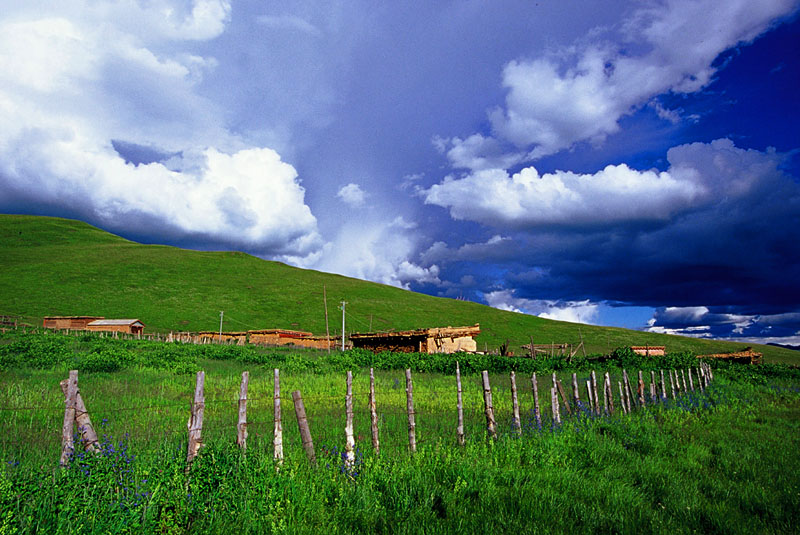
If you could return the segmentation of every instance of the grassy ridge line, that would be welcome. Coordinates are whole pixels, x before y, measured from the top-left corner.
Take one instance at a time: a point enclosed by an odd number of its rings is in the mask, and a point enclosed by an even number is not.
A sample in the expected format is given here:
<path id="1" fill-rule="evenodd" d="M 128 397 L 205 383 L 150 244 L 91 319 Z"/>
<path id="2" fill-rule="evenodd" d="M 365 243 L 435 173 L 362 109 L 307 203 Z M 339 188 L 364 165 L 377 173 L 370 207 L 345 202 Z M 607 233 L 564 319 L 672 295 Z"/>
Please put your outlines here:
<path id="1" fill-rule="evenodd" d="M 37 216 L 0 215 L 0 249 L 2 256 L 0 275 L 0 313 L 18 314 L 37 321 L 47 314 L 95 314 L 110 317 L 138 317 L 151 330 L 216 330 L 219 326 L 219 311 L 225 311 L 225 329 L 292 328 L 324 333 L 323 285 L 326 289 L 332 336 L 340 333 L 339 301 L 347 300 L 347 331 L 400 329 L 481 323 L 480 346 L 496 347 L 508 338 L 515 353 L 533 336 L 535 343 L 565 342 L 577 344 L 582 333 L 588 353 L 601 353 L 625 345 L 667 345 L 670 351 L 718 352 L 739 349 L 743 344 L 690 338 L 561 322 L 500 310 L 475 303 L 429 296 L 375 283 L 290 266 L 260 259 L 240 252 L 213 252 L 186 250 L 168 246 L 139 244 L 116 236 L 79 221 Z M 768 362 L 798 362 L 797 353 L 782 348 L 759 346 Z"/>

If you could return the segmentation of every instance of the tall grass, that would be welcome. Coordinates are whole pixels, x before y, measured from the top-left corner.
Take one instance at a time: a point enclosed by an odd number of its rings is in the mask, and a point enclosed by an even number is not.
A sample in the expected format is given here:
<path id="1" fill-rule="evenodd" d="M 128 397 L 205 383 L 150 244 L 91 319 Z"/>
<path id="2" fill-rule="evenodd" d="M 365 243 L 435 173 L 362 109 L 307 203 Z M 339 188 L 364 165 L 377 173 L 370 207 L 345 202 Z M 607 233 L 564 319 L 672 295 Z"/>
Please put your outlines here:
<path id="1" fill-rule="evenodd" d="M 646 407 L 626 416 L 596 417 L 582 411 L 555 427 L 546 415 L 542 430 L 533 424 L 529 374 L 517 374 L 524 423 L 520 437 L 511 428 L 508 372 L 499 369 L 491 374 L 499 432 L 498 441 L 487 440 L 479 375 L 466 373 L 464 379 L 467 445 L 456 446 L 455 377 L 438 372 L 415 372 L 413 377 L 419 448 L 415 455 L 407 451 L 404 374 L 394 367 L 376 372 L 382 454 L 371 451 L 367 404 L 368 374 L 365 368 L 353 368 L 358 456 L 353 470 L 343 464 L 345 374 L 329 363 L 310 369 L 281 370 L 286 459 L 278 471 L 272 459 L 272 360 L 258 363 L 196 355 L 190 365 L 206 369 L 206 418 L 203 433 L 204 445 L 189 474 L 185 474 L 186 428 L 194 377 L 180 369 L 171 371 L 145 364 L 155 345 L 120 343 L 134 359 L 118 371 L 82 371 L 78 385 L 102 441 L 100 455 L 77 454 L 66 469 L 57 468 L 64 399 L 57 384 L 71 364 L 91 352 L 92 339 L 71 344 L 56 363 L 10 364 L 0 375 L 0 532 L 128 533 L 340 533 L 651 532 L 788 533 L 797 528 L 800 499 L 800 384 L 795 369 L 733 366 L 717 370 L 715 383 L 706 391 Z M 303 393 L 319 462 L 312 468 L 301 449 L 289 394 L 295 388 Z M 247 368 L 251 373 L 248 409 L 249 435 L 246 455 L 234 445 L 239 374 Z M 325 355 L 263 352 L 264 358 L 311 360 Z M 550 376 L 539 374 L 541 390 L 549 389 Z M 572 370 L 557 371 L 562 381 L 568 380 Z M 542 398 L 543 414 L 549 415 L 549 400 Z M 616 382 L 619 369 L 610 368 Z"/>

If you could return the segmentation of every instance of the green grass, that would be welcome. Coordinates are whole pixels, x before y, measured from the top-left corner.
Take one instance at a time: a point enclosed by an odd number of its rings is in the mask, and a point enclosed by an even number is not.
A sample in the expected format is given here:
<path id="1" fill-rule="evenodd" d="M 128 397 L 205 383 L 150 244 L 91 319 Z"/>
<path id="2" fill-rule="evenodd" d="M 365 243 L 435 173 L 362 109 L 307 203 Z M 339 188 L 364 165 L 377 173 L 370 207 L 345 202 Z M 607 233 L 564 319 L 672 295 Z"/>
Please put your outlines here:
<path id="1" fill-rule="evenodd" d="M 407 448 L 404 375 L 400 369 L 377 370 L 376 381 L 382 450 L 379 457 L 371 451 L 367 405 L 368 369 L 354 367 L 355 432 L 360 453 L 355 473 L 343 472 L 339 454 L 344 443 L 344 369 L 334 369 L 335 360 L 310 372 L 299 363 L 327 359 L 324 353 L 203 346 L 173 346 L 152 342 L 100 340 L 84 337 L 6 334 L 0 338 L 4 354 L 22 339 L 37 341 L 41 361 L 12 361 L 0 375 L 0 533 L 320 533 L 608 533 L 788 533 L 796 530 L 800 516 L 800 371 L 783 366 L 727 366 L 716 370 L 716 381 L 708 391 L 615 417 L 566 416 L 562 426 L 551 431 L 549 397 L 541 395 L 544 428 L 540 431 L 531 422 L 532 399 L 529 374 L 517 373 L 523 427 L 522 437 L 510 428 L 511 401 L 508 373 L 491 373 L 499 440 L 487 441 L 479 374 L 463 375 L 467 446 L 460 449 L 455 442 L 455 382 L 452 374 L 413 373 L 419 451 L 412 455 Z M 59 383 L 74 362 L 83 362 L 97 344 L 106 349 L 101 356 L 112 361 L 125 352 L 134 360 L 118 372 L 81 372 L 78 385 L 103 444 L 103 455 L 78 458 L 65 471 L 57 468 L 64 409 Z M 189 475 L 184 474 L 188 410 L 195 379 L 186 369 L 162 370 L 158 353 L 175 347 L 174 358 L 206 371 L 204 446 Z M 285 463 L 277 472 L 272 460 L 272 367 L 281 367 Z M 303 455 L 289 393 L 297 388 L 302 391 L 320 464 L 313 468 Z M 250 371 L 248 452 L 243 457 L 234 444 L 239 379 L 243 370 Z M 542 370 L 539 379 L 541 393 L 549 390 L 549 374 Z M 558 376 L 567 381 L 572 370 L 560 370 Z M 608 368 L 616 382 L 621 370 Z M 588 369 L 577 371 L 583 381 Z"/>
<path id="2" fill-rule="evenodd" d="M 517 355 L 532 336 L 536 343 L 579 343 L 582 335 L 588 353 L 607 353 L 617 347 L 635 345 L 666 345 L 669 351 L 718 352 L 741 349 L 743 344 L 690 338 L 554 321 L 500 310 L 475 303 L 428 296 L 383 285 L 262 260 L 240 252 L 202 252 L 158 245 L 136 244 L 78 221 L 34 216 L 0 215 L 0 314 L 17 314 L 36 325 L 45 315 L 100 315 L 108 317 L 140 318 L 149 332 L 177 330 L 216 330 L 219 326 L 219 311 L 225 311 L 225 329 L 290 328 L 325 334 L 323 287 L 327 289 L 327 303 L 332 334 L 340 333 L 339 301 L 347 300 L 347 331 L 380 330 L 482 324 L 478 344 L 494 350 L 507 339 Z M 770 346 L 756 346 L 768 362 L 799 363 L 798 352 Z"/>

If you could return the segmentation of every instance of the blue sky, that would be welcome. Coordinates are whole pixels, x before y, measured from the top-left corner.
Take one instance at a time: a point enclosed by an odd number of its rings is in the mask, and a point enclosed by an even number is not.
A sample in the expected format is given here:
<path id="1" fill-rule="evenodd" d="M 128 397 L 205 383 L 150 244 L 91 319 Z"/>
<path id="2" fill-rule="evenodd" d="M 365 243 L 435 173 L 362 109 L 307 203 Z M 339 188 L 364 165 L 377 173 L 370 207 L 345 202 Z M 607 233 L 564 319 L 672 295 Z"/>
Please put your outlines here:
<path id="1" fill-rule="evenodd" d="M 695 336 L 800 343 L 800 82 L 798 1 L 487 2 L 469 1 L 380 6 L 361 1 L 280 3 L 264 1 L 195 0 L 43 1 L 7 2 L 0 16 L 0 211 L 76 217 L 135 240 L 205 249 L 237 249 L 288 263 L 548 317 Z"/>

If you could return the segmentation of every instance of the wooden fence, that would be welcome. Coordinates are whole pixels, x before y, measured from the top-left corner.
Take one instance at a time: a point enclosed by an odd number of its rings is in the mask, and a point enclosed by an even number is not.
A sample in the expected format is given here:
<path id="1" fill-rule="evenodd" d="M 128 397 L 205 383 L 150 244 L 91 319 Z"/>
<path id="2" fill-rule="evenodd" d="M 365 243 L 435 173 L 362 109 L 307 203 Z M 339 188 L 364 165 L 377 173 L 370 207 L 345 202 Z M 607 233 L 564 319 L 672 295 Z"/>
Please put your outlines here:
<path id="1" fill-rule="evenodd" d="M 706 362 L 700 362 L 696 368 L 673 370 L 660 370 L 658 376 L 651 370 L 649 386 L 641 369 L 633 385 L 626 369 L 617 383 L 618 396 L 615 401 L 615 389 L 608 371 L 601 378 L 602 385 L 598 388 L 598 377 L 593 369 L 585 385 L 585 403 L 581 398 L 581 391 L 576 372 L 572 374 L 571 397 L 554 372 L 549 394 L 552 426 L 562 426 L 562 418 L 584 413 L 597 417 L 612 416 L 616 413 L 628 414 L 649 404 L 663 403 L 669 396 L 674 400 L 688 392 L 704 391 L 713 379 L 713 370 Z M 66 467 L 75 451 L 75 437 L 80 436 L 80 445 L 85 451 L 98 452 L 98 438 L 78 386 L 78 372 L 73 369 L 60 385 L 65 397 L 60 464 Z M 186 467 L 187 472 L 203 445 L 202 437 L 205 408 L 205 372 L 199 371 L 196 375 L 194 394 L 190 407 Z M 345 467 L 352 467 L 355 460 L 355 448 L 352 373 L 347 371 L 344 392 L 345 418 L 343 429 L 345 442 L 344 459 Z M 312 432 L 301 392 L 295 389 L 291 396 L 302 447 L 310 463 L 317 464 Z M 273 441 L 274 459 L 279 466 L 284 460 L 282 410 L 279 369 L 275 369 L 273 396 Z M 247 447 L 247 414 L 249 371 L 242 372 L 239 391 L 235 441 L 244 452 Z M 497 441 L 498 431 L 489 373 L 483 370 L 481 377 L 486 438 Z M 413 454 L 417 449 L 417 429 L 412 372 L 409 368 L 405 372 L 406 414 L 408 421 L 408 450 Z M 374 371 L 370 367 L 369 395 L 368 402 L 372 448 L 377 455 L 381 452 L 375 388 Z M 465 443 L 461 372 L 456 362 L 456 418 L 454 432 L 459 446 Z M 512 433 L 522 433 L 516 375 L 512 370 L 510 374 L 512 412 Z M 533 397 L 533 418 L 538 429 L 542 428 L 542 413 L 539 400 L 539 383 L 535 372 L 531 377 L 531 390 Z M 76 425 L 79 435 L 74 434 Z"/>

